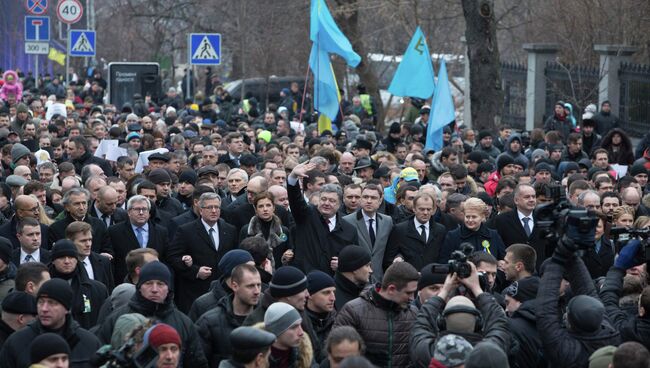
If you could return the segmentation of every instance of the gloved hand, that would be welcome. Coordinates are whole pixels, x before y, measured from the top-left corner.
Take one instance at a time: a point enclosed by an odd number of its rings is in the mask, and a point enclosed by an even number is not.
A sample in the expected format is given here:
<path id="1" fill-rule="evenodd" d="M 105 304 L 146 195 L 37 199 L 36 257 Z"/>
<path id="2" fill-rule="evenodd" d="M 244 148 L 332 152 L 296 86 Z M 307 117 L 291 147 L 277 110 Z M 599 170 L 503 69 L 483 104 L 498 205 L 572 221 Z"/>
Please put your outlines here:
<path id="1" fill-rule="evenodd" d="M 635 266 L 635 259 L 641 245 L 640 241 L 636 239 L 632 239 L 623 247 L 615 261 L 614 266 L 622 270 L 626 270 Z"/>
<path id="2" fill-rule="evenodd" d="M 568 237 L 565 234 L 559 241 L 557 246 L 552 256 L 552 261 L 561 265 L 566 265 L 569 260 L 575 255 L 576 247 L 573 241 Z"/>

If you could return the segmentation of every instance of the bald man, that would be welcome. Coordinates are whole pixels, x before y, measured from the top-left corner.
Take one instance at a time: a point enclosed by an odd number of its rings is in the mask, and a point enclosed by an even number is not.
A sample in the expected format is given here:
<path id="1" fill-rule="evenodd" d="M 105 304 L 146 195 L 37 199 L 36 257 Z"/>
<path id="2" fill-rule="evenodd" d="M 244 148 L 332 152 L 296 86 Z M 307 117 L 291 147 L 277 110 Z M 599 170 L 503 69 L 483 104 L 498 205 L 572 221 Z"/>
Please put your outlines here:
<path id="1" fill-rule="evenodd" d="M 41 209 L 38 201 L 35 196 L 22 195 L 18 195 L 14 201 L 15 209 L 15 216 L 8 222 L 0 226 L 0 236 L 7 238 L 12 242 L 14 249 L 20 248 L 20 242 L 16 236 L 17 224 L 22 218 L 32 218 L 39 220 L 40 211 Z M 51 246 L 47 243 L 48 226 L 40 224 L 41 232 L 41 248 L 50 250 Z"/>
<path id="2" fill-rule="evenodd" d="M 90 205 L 88 211 L 88 215 L 99 219 L 108 227 L 115 224 L 126 221 L 129 218 L 126 210 L 117 207 L 118 199 L 119 196 L 117 191 L 111 186 L 104 186 L 97 191 L 97 198 Z"/>
<path id="3" fill-rule="evenodd" d="M 268 188 L 268 192 L 272 194 L 274 198 L 274 204 L 284 207 L 288 211 L 290 210 L 289 207 L 288 193 L 286 187 L 278 185 L 274 185 Z"/>

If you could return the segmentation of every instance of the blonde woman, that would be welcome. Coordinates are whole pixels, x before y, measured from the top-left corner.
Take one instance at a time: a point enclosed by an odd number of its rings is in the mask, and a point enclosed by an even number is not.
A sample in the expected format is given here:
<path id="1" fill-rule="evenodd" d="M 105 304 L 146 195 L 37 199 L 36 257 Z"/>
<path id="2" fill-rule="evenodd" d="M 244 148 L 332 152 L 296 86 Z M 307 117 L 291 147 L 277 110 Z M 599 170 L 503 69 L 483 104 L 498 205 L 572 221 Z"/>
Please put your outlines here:
<path id="1" fill-rule="evenodd" d="M 632 206 L 623 205 L 616 208 L 613 213 L 612 217 L 612 221 L 614 226 L 621 227 L 632 227 L 634 223 L 635 210 Z"/>
<path id="2" fill-rule="evenodd" d="M 505 245 L 496 230 L 489 229 L 485 223 L 487 206 L 480 198 L 469 198 L 462 204 L 464 220 L 460 227 L 447 233 L 440 254 L 439 263 L 446 263 L 450 258 L 453 251 L 460 249 L 461 243 L 468 243 L 472 245 L 475 251 L 480 251 L 489 253 L 494 256 L 497 260 L 502 260 L 505 255 Z"/>

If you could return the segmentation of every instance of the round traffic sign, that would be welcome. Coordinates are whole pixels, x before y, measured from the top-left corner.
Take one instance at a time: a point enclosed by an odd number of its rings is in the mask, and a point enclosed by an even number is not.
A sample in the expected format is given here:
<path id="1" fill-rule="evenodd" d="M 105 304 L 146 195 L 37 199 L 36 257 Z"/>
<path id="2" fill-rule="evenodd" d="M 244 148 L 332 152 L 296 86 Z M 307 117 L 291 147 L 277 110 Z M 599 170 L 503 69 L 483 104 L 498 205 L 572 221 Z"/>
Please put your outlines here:
<path id="1" fill-rule="evenodd" d="M 81 3 L 77 0 L 60 0 L 57 6 L 57 16 L 60 21 L 67 24 L 73 24 L 80 20 L 82 16 L 83 12 L 83 8 Z"/>
<path id="2" fill-rule="evenodd" d="M 48 6 L 48 0 L 25 0 L 25 6 L 28 12 L 29 13 L 33 15 L 40 15 L 44 14 L 47 10 Z"/>

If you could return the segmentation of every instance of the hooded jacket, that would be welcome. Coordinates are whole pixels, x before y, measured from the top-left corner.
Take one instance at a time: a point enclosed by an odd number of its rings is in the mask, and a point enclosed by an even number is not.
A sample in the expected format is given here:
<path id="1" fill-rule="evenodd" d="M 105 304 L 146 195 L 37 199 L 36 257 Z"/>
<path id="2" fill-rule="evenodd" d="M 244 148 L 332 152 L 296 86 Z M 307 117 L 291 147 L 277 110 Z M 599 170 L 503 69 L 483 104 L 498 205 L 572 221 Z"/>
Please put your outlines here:
<path id="1" fill-rule="evenodd" d="M 522 142 L 520 134 L 512 133 L 506 143 L 503 153 L 500 155 L 507 155 L 513 158 L 516 162 L 525 163 L 525 168 L 527 168 L 529 164 L 529 160 L 523 152 L 524 148 Z M 521 147 L 519 152 L 513 152 L 510 147 L 511 143 L 516 140 L 520 141 L 519 142 Z"/>
<path id="2" fill-rule="evenodd" d="M 156 303 L 144 298 L 138 290 L 133 296 L 129 304 L 116 310 L 105 320 L 101 324 L 96 334 L 103 343 L 110 343 L 115 323 L 121 315 L 129 313 L 139 313 L 146 317 L 168 324 L 177 330 L 181 338 L 182 344 L 183 367 L 198 367 L 207 368 L 208 366 L 200 341 L 198 333 L 192 321 L 184 314 L 177 309 L 173 303 L 173 294 L 170 292 L 166 300 L 162 303 Z"/>
<path id="3" fill-rule="evenodd" d="M 537 318 L 537 327 L 543 346 L 543 353 L 550 365 L 566 367 L 588 367 L 588 357 L 598 349 L 604 346 L 611 345 L 618 346 L 620 342 L 619 332 L 612 326 L 605 315 L 600 326 L 595 332 L 587 332 L 565 328 L 561 323 L 562 317 L 558 304 L 560 283 L 563 275 L 566 271 L 574 295 L 586 295 L 597 298 L 595 287 L 583 262 L 580 258 L 572 257 L 565 266 L 552 261 L 547 264 L 538 289 L 536 314 Z M 576 315 L 572 317 L 579 320 L 582 316 Z"/>
<path id="4" fill-rule="evenodd" d="M 23 86 L 16 72 L 12 70 L 6 70 L 3 75 L 4 85 L 0 89 L 0 99 L 7 101 L 9 95 L 15 95 L 16 101 L 22 101 Z M 10 76 L 14 77 L 12 83 L 9 83 L 6 79 Z"/>
<path id="5" fill-rule="evenodd" d="M 189 312 L 188 311 L 188 316 L 191 320 L 196 322 L 203 314 L 215 307 L 224 296 L 232 293 L 232 290 L 227 285 L 223 276 L 218 279 L 211 282 L 209 291 L 198 298 L 193 302 Z"/>

